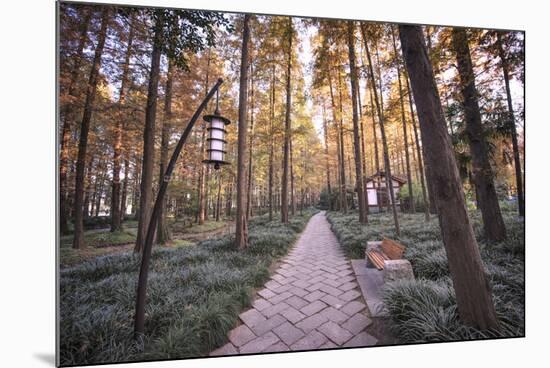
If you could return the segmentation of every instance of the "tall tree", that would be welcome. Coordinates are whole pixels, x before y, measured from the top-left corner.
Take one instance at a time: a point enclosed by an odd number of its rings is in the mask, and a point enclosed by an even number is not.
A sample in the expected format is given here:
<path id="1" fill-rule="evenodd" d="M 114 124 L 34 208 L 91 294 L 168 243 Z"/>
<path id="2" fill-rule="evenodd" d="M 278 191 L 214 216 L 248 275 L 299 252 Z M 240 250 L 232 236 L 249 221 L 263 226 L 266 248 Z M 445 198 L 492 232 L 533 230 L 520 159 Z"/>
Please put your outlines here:
<path id="1" fill-rule="evenodd" d="M 285 127 L 284 132 L 283 161 L 282 187 L 281 198 L 281 222 L 288 223 L 289 218 L 288 215 L 288 190 L 290 145 L 291 135 L 291 87 L 292 48 L 293 29 L 292 22 L 292 17 L 288 17 L 288 22 L 287 35 L 288 39 L 287 58 L 286 93 Z"/>
<path id="2" fill-rule="evenodd" d="M 73 124 L 74 110 L 72 101 L 65 101 L 66 105 L 63 114 L 63 119 L 62 134 L 60 148 L 60 161 L 59 165 L 60 177 L 59 183 L 60 195 L 60 233 L 64 234 L 68 233 L 68 227 L 69 207 L 67 202 L 69 193 L 67 173 L 68 169 L 69 149 L 69 144 L 71 132 L 71 125 Z M 69 86 L 66 94 L 65 99 L 72 99 L 76 98 L 77 82 L 83 58 L 84 49 L 87 41 L 87 34 L 92 12 L 88 9 L 84 9 L 84 13 L 82 21 L 80 24 L 80 29 L 77 49 L 73 64 L 71 69 Z"/>
<path id="3" fill-rule="evenodd" d="M 74 235 L 72 247 L 76 249 L 81 249 L 84 245 L 83 208 L 84 186 L 84 179 L 86 158 L 86 154 L 88 143 L 88 136 L 99 76 L 101 61 L 107 33 L 110 14 L 109 8 L 105 7 L 102 12 L 100 29 L 98 35 L 98 39 L 95 51 L 86 91 L 86 98 L 80 128 L 80 133 L 76 171 L 74 214 Z"/>
<path id="4" fill-rule="evenodd" d="M 164 15 L 162 10 L 155 11 L 155 20 L 152 52 L 148 86 L 147 101 L 145 112 L 145 122 L 143 134 L 143 149 L 142 170 L 141 177 L 138 228 L 136 244 L 134 250 L 136 252 L 142 252 L 150 216 L 153 193 L 153 189 L 154 143 L 158 89 L 160 70 L 160 61 L 162 52 L 163 30 L 163 21 Z"/>
<path id="5" fill-rule="evenodd" d="M 483 220 L 485 235 L 490 241 L 500 241 L 506 238 L 506 230 L 502 217 L 494 183 L 493 172 L 489 159 L 487 144 L 484 134 L 475 83 L 475 79 L 468 42 L 468 36 L 466 30 L 461 28 L 453 28 L 452 35 L 452 43 L 457 60 L 466 126 L 466 133 L 472 158 L 472 172 Z"/>
<path id="6" fill-rule="evenodd" d="M 368 222 L 365 204 L 366 202 L 364 198 L 365 194 L 363 184 L 362 158 L 361 155 L 361 142 L 359 130 L 359 120 L 357 102 L 357 74 L 355 48 L 355 25 L 353 21 L 347 21 L 347 35 L 349 58 L 352 105 L 353 135 L 356 177 L 356 190 L 358 194 L 359 220 L 360 224 L 365 224 Z"/>
<path id="7" fill-rule="evenodd" d="M 389 156 L 389 152 L 384 123 L 384 114 L 382 110 L 382 104 L 379 100 L 375 89 L 373 87 L 373 95 L 378 116 L 383 149 L 386 189 L 389 194 L 389 199 L 391 204 L 396 235 L 400 236 L 400 230 L 396 206 L 395 203 L 395 195 L 393 187 L 393 183 L 392 174 Z M 365 25 L 361 24 L 361 30 L 367 56 L 368 65 L 371 82 L 371 86 L 375 86 L 374 73 L 366 33 Z"/>
<path id="8" fill-rule="evenodd" d="M 433 169 L 437 207 L 442 238 L 445 246 L 451 275 L 455 291 L 460 318 L 466 323 L 481 329 L 498 328 L 497 318 L 488 282 L 472 227 L 468 218 L 464 195 L 452 147 L 445 123 L 442 109 L 421 26 L 399 25 L 402 51 L 410 79 L 418 114 L 423 144 L 425 148 L 426 160 Z"/>
<path id="9" fill-rule="evenodd" d="M 120 176 L 122 160 L 123 128 L 126 115 L 123 109 L 126 97 L 129 72 L 130 60 L 132 52 L 132 46 L 134 34 L 134 17 L 132 13 L 130 21 L 127 45 L 121 78 L 121 84 L 118 102 L 119 113 L 117 117 L 115 128 L 115 134 L 113 148 L 113 176 L 112 185 L 111 208 L 111 232 L 120 231 L 122 226 L 121 210 L 121 189 Z"/>
<path id="10" fill-rule="evenodd" d="M 403 132 L 404 147 L 405 153 L 405 159 L 407 179 L 408 183 L 407 183 L 409 195 L 410 210 L 411 214 L 415 212 L 415 205 L 412 187 L 412 180 L 410 163 L 409 150 L 408 138 L 407 131 L 407 124 L 405 116 L 405 110 L 404 103 L 403 90 L 401 78 L 401 69 L 400 60 L 396 44 L 396 40 L 395 35 L 394 28 L 395 27 L 391 26 L 392 41 L 395 59 L 394 62 L 395 62 L 398 82 L 398 88 L 400 103 L 400 108 Z"/>
<path id="11" fill-rule="evenodd" d="M 246 158 L 247 126 L 247 95 L 249 52 L 248 54 L 250 35 L 250 27 L 249 29 L 250 17 L 249 13 L 244 15 L 240 72 L 238 120 L 239 120 L 238 129 L 237 181 L 237 203 L 236 226 L 236 239 L 235 241 L 237 249 L 245 249 L 248 245 L 248 225 L 246 215 Z"/>
<path id="12" fill-rule="evenodd" d="M 496 31 L 496 44 L 501 63 L 500 64 L 502 69 L 506 92 L 508 110 L 511 132 L 513 151 L 517 193 L 518 211 L 520 216 L 525 216 L 525 205 L 523 189 L 522 169 L 521 164 L 519 148 L 518 144 L 516 124 L 510 88 L 509 64 L 503 45 L 502 35 L 500 31 Z"/>
<path id="13" fill-rule="evenodd" d="M 418 133 L 413 105 L 413 98 L 412 93 L 410 87 L 408 74 L 405 75 L 406 85 L 409 103 L 409 107 L 411 116 L 411 120 L 413 128 L 417 156 L 418 168 L 421 185 L 422 195 L 425 217 L 425 221 L 430 221 L 430 207 L 429 200 L 427 194 L 425 180 L 425 175 L 423 162 L 424 160 L 421 151 L 420 141 Z"/>
<path id="14" fill-rule="evenodd" d="M 159 183 L 162 183 L 168 163 L 168 154 L 172 120 L 172 100 L 173 90 L 174 68 L 173 62 L 169 60 L 166 80 L 164 102 L 164 115 L 162 123 L 161 136 L 160 164 L 159 167 Z M 157 235 L 156 240 L 158 244 L 165 244 L 171 237 L 166 221 L 166 217 L 167 197 L 165 196 L 161 206 L 157 224 Z"/>

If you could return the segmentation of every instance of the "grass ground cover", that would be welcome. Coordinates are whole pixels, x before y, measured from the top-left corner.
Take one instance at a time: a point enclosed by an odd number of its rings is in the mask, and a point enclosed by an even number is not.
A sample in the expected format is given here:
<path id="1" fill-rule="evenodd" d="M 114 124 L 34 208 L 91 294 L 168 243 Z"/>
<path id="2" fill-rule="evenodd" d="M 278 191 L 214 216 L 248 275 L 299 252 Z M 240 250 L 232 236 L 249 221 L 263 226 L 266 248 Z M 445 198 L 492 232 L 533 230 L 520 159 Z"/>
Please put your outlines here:
<path id="1" fill-rule="evenodd" d="M 390 313 L 392 330 L 397 338 L 403 342 L 449 341 L 480 338 L 524 336 L 524 221 L 518 219 L 516 213 L 505 209 L 503 213 L 509 237 L 501 243 L 489 243 L 484 239 L 480 214 L 474 211 L 470 213 L 486 272 L 489 278 L 500 323 L 500 331 L 480 331 L 462 324 L 459 318 L 445 251 L 442 242 L 437 218 L 433 217 L 429 223 L 424 222 L 424 214 L 400 214 L 401 236 L 395 237 L 392 218 L 389 213 L 370 214 L 368 226 L 360 226 L 357 213 L 342 214 L 330 211 L 328 218 L 347 255 L 353 258 L 363 258 L 366 242 L 387 237 L 398 240 L 407 247 L 404 257 L 411 262 L 415 274 L 416 280 L 388 283 L 384 289 L 384 299 Z"/>
<path id="2" fill-rule="evenodd" d="M 252 291 L 269 279 L 269 266 L 286 253 L 315 210 L 311 210 L 292 218 L 288 224 L 268 220 L 267 215 L 251 219 L 249 227 L 249 247 L 243 251 L 237 251 L 232 246 L 233 238 L 228 236 L 207 240 L 196 245 L 173 248 L 160 248 L 153 251 L 148 288 L 148 299 L 146 311 L 146 337 L 141 347 L 132 340 L 135 291 L 140 258 L 130 252 L 101 256 L 64 269 L 60 272 L 60 348 L 62 365 L 67 365 L 193 357 L 204 355 L 225 343 L 228 331 L 235 326 L 240 311 L 251 304 Z"/>

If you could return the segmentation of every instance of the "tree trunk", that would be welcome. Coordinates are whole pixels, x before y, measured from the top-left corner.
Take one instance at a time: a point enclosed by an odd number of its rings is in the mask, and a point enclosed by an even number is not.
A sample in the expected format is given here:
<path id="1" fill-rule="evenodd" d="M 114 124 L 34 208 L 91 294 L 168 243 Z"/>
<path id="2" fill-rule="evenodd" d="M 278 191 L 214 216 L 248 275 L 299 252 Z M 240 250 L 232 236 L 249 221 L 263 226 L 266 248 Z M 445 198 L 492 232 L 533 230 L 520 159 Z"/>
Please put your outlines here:
<path id="1" fill-rule="evenodd" d="M 508 110 L 510 122 L 512 141 L 514 160 L 514 165 L 515 171 L 517 192 L 518 210 L 520 216 L 525 216 L 525 203 L 523 189 L 522 173 L 520 155 L 517 136 L 517 132 L 513 107 L 509 83 L 509 75 L 508 62 L 505 55 L 502 43 L 501 34 L 498 30 L 496 33 L 497 37 L 497 45 L 501 62 L 507 97 Z"/>
<path id="2" fill-rule="evenodd" d="M 169 142 L 172 124 L 172 92 L 174 68 L 173 63 L 169 60 L 165 90 L 164 109 L 164 118 L 162 123 L 161 140 L 160 165 L 159 172 L 159 183 L 162 183 L 168 163 L 168 156 Z M 167 196 L 164 196 L 157 223 L 157 235 L 156 240 L 157 244 L 164 244 L 170 240 L 171 238 L 166 219 Z"/>
<path id="3" fill-rule="evenodd" d="M 130 58 L 131 56 L 134 31 L 134 18 L 132 15 L 130 22 L 127 48 L 123 65 L 123 70 L 121 78 L 121 86 L 119 94 L 118 107 L 118 115 L 116 120 L 113 150 L 114 151 L 113 162 L 112 199 L 111 197 L 111 233 L 122 230 L 120 208 L 121 210 L 121 192 L 120 177 L 122 154 L 123 132 L 124 120 L 126 116 L 124 109 L 126 91 L 126 87 L 128 80 Z"/>
<path id="4" fill-rule="evenodd" d="M 123 223 L 125 215 L 126 215 L 127 205 L 126 206 L 128 192 L 129 176 L 129 162 L 128 158 L 125 158 L 124 161 L 124 177 L 122 189 L 120 208 L 120 218 L 121 224 Z"/>
<path id="5" fill-rule="evenodd" d="M 374 89 L 373 91 L 376 108 L 378 113 L 381 136 L 383 148 L 384 161 L 385 169 L 386 189 L 389 193 L 389 198 L 391 205 L 393 216 L 396 235 L 400 237 L 400 230 L 395 201 L 395 196 L 393 187 L 393 183 L 389 158 L 388 146 L 385 133 L 384 120 L 384 116 L 382 111 L 381 104 L 378 99 L 378 95 Z M 369 70 L 370 71 L 371 85 L 374 86 L 376 85 L 374 78 L 372 63 L 366 35 L 365 27 L 362 23 L 361 29 L 367 57 Z"/>
<path id="6" fill-rule="evenodd" d="M 285 123 L 283 157 L 282 191 L 281 196 L 281 223 L 288 223 L 288 194 L 289 164 L 291 132 L 291 76 L 292 54 L 292 41 L 293 35 L 292 22 L 292 18 L 288 17 L 288 27 L 287 31 L 288 35 L 287 64 L 286 87 L 286 100 Z"/>
<path id="7" fill-rule="evenodd" d="M 324 150 L 325 156 L 326 173 L 328 198 L 329 210 L 332 210 L 332 193 L 331 180 L 329 160 L 329 148 L 328 129 L 328 125 L 327 121 L 324 100 L 322 105 L 323 121 L 323 128 L 325 144 Z"/>
<path id="8" fill-rule="evenodd" d="M 102 12 L 102 16 L 100 30 L 98 36 L 98 40 L 87 86 L 85 104 L 81 123 L 78 155 L 76 169 L 75 197 L 74 210 L 74 235 L 72 247 L 77 250 L 84 246 L 83 209 L 84 183 L 84 177 L 87 147 L 90 124 L 99 76 L 100 65 L 106 37 L 110 13 L 107 7 Z"/>
<path id="9" fill-rule="evenodd" d="M 63 118 L 62 135 L 60 145 L 60 160 L 59 164 L 60 174 L 59 182 L 60 198 L 60 234 L 68 234 L 68 228 L 69 206 L 68 199 L 69 193 L 67 173 L 69 156 L 69 145 L 71 130 L 71 125 L 73 122 L 73 114 L 72 101 L 66 101 L 67 105 L 63 114 Z M 82 61 L 84 49 L 87 39 L 87 35 L 91 14 L 90 10 L 86 10 L 81 25 L 79 37 L 79 41 L 76 54 L 74 58 L 75 61 L 73 65 L 67 94 L 66 98 L 76 98 L 76 87 Z"/>
<path id="10" fill-rule="evenodd" d="M 362 159 L 361 154 L 361 142 L 359 130 L 359 120 L 357 104 L 357 74 L 355 48 L 355 26 L 353 21 L 347 21 L 347 28 L 348 46 L 350 69 L 350 79 L 352 104 L 353 136 L 356 178 L 356 190 L 358 195 L 359 221 L 362 224 L 366 224 L 368 221 L 365 205 L 363 179 Z"/>
<path id="11" fill-rule="evenodd" d="M 250 34 L 249 26 L 250 18 L 249 14 L 244 14 L 243 35 L 240 72 L 238 122 L 238 142 L 237 175 L 237 203 L 236 226 L 236 249 L 245 249 L 248 245 L 248 227 L 246 215 L 246 153 L 247 131 L 247 96 L 248 66 L 249 60 L 248 53 Z"/>
<path id="12" fill-rule="evenodd" d="M 415 213 L 415 205 L 412 186 L 412 180 L 410 164 L 409 150 L 407 129 L 407 125 L 405 115 L 404 99 L 403 94 L 403 89 L 401 79 L 401 70 L 399 57 L 396 42 L 394 28 L 393 26 L 391 27 L 392 35 L 393 46 L 395 57 L 395 61 L 397 73 L 399 94 L 400 101 L 401 117 L 403 129 L 403 135 L 405 155 L 406 172 L 407 176 L 410 208 L 409 209 L 411 213 Z"/>
<path id="13" fill-rule="evenodd" d="M 292 135 L 289 143 L 290 143 L 290 184 L 291 204 L 291 215 L 294 216 L 295 214 L 296 209 L 295 192 L 295 183 L 293 159 L 293 154 Z"/>
<path id="14" fill-rule="evenodd" d="M 340 70 L 337 68 L 338 76 L 338 83 L 339 105 L 339 123 L 338 127 L 339 129 L 339 146 L 341 161 L 340 160 L 341 168 L 341 178 L 342 194 L 343 196 L 342 201 L 343 207 L 342 209 L 344 213 L 347 213 L 348 207 L 347 188 L 346 183 L 346 179 L 344 142 L 343 112 L 343 104 L 342 91 Z"/>
<path id="15" fill-rule="evenodd" d="M 156 113 L 160 67 L 162 32 L 162 24 L 160 19 L 155 26 L 155 30 L 151 60 L 151 67 L 149 77 L 147 103 L 145 113 L 145 124 L 143 136 L 143 151 L 139 212 L 137 240 L 135 245 L 134 252 L 141 252 L 143 248 L 150 216 L 152 199 L 153 196 L 152 189 L 154 158 L 154 144 Z M 159 18 L 161 13 L 159 10 Z"/>
<path id="16" fill-rule="evenodd" d="M 414 133 L 417 157 L 419 175 L 420 177 L 425 217 L 425 221 L 430 221 L 430 203 L 428 199 L 424 177 L 425 177 L 423 162 L 424 161 L 423 157 L 421 153 L 420 140 L 418 134 L 416 123 L 414 110 L 413 105 L 412 94 L 409 83 L 409 78 L 407 74 L 405 78 L 406 82 L 407 91 L 409 99 L 409 105 L 411 117 L 412 124 Z"/>
<path id="17" fill-rule="evenodd" d="M 426 47 L 421 27 L 417 26 L 399 25 L 401 45 L 409 75 L 417 109 L 426 160 L 433 169 L 440 228 L 447 255 L 451 275 L 455 291 L 459 314 L 462 321 L 479 329 L 497 329 L 498 323 L 489 285 L 485 274 L 477 243 L 467 215 L 464 196 L 450 139 L 446 128 L 441 105 Z"/>
<path id="18" fill-rule="evenodd" d="M 253 70 L 253 66 L 251 63 L 250 68 L 250 119 L 250 133 L 248 155 L 248 169 L 247 192 L 247 203 L 246 212 L 247 220 L 251 217 L 252 211 L 252 172 L 253 164 L 252 160 L 254 137 L 254 83 Z"/>
<path id="19" fill-rule="evenodd" d="M 345 213 L 347 212 L 347 205 L 345 183 L 345 176 L 343 160 L 343 148 L 341 144 L 342 135 L 341 134 L 341 125 L 339 120 L 337 116 L 335 99 L 330 68 L 327 71 L 329 82 L 329 88 L 331 99 L 331 106 L 333 118 L 333 122 L 336 130 L 337 140 L 338 172 L 339 170 L 339 189 L 340 193 L 339 204 L 339 210 Z"/>
<path id="20" fill-rule="evenodd" d="M 273 219 L 273 209 L 274 205 L 273 200 L 273 186 L 274 164 L 274 131 L 275 109 L 275 64 L 272 65 L 271 84 L 270 109 L 270 132 L 271 140 L 270 138 L 269 167 L 269 186 L 268 190 L 269 202 L 269 220 L 272 221 Z"/>
<path id="21" fill-rule="evenodd" d="M 487 145 L 484 135 L 475 84 L 475 80 L 468 43 L 468 36 L 465 29 L 454 28 L 452 34 L 452 44 L 456 54 L 466 123 L 465 131 L 468 138 L 472 160 L 472 168 L 476 191 L 479 197 L 479 203 L 482 215 L 486 237 L 491 241 L 503 241 L 506 237 L 506 229 L 503 221 L 493 180 L 493 174 L 489 159 Z"/>
<path id="22" fill-rule="evenodd" d="M 207 173 L 208 167 L 199 162 L 199 175 L 198 186 L 197 190 L 198 194 L 197 198 L 198 200 L 198 209 L 196 221 L 199 225 L 203 224 L 207 216 L 206 204 L 207 190 L 206 181 L 207 183 Z M 209 78 L 209 73 L 211 58 L 211 49 L 208 50 L 207 63 L 204 89 L 205 96 L 208 92 Z M 207 126 L 203 125 L 202 129 L 201 140 L 201 161 L 204 156 L 206 145 Z"/>

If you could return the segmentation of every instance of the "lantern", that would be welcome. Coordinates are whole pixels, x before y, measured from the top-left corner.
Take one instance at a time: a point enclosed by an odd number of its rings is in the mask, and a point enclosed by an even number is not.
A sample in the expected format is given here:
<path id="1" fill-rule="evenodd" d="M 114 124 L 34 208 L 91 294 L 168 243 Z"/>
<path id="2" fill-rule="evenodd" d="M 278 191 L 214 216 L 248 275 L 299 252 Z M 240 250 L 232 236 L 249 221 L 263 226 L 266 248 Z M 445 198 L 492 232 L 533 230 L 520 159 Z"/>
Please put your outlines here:
<path id="1" fill-rule="evenodd" d="M 226 132 L 225 126 L 230 124 L 230 120 L 220 115 L 218 107 L 218 100 L 216 103 L 216 109 L 213 115 L 206 115 L 202 118 L 208 123 L 207 129 L 209 133 L 207 138 L 208 146 L 207 150 L 208 154 L 208 159 L 204 160 L 203 163 L 213 164 L 215 169 L 218 170 L 220 165 L 229 164 L 224 160 L 225 152 L 226 154 L 225 147 L 226 142 L 225 137 Z"/>

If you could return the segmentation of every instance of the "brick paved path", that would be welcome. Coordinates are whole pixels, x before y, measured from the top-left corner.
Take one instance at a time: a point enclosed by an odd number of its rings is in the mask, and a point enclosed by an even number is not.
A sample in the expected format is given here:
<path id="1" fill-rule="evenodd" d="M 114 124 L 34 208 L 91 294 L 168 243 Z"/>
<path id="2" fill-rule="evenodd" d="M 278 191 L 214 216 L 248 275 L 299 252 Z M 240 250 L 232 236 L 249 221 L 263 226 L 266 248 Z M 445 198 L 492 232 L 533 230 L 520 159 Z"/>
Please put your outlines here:
<path id="1" fill-rule="evenodd" d="M 327 348 L 374 345 L 378 341 L 364 330 L 371 322 L 367 315 L 366 307 L 349 262 L 346 258 L 323 212 L 312 217 L 296 244 L 271 278 L 258 293 L 252 308 L 240 314 L 241 325 L 229 332 L 229 343 L 214 351 L 209 355 L 230 355 L 234 354 L 299 350 L 323 349 Z"/>

